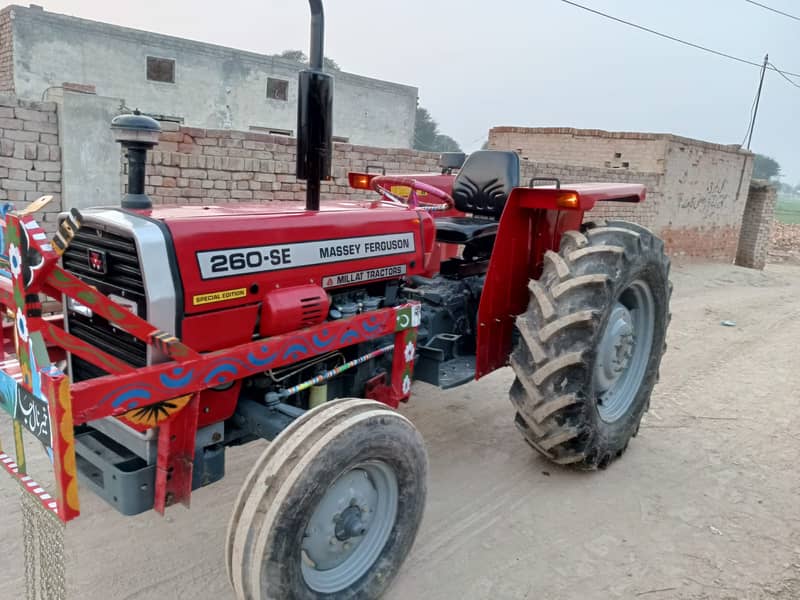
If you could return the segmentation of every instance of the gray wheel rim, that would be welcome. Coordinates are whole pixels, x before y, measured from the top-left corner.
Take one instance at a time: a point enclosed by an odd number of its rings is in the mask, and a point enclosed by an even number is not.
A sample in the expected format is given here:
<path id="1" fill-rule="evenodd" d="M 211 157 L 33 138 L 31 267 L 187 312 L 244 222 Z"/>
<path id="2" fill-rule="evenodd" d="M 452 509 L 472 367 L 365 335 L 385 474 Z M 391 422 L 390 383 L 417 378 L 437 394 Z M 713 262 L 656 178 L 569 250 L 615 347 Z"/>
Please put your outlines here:
<path id="1" fill-rule="evenodd" d="M 305 529 L 302 547 L 301 568 L 306 584 L 315 592 L 330 594 L 338 592 L 354 584 L 368 572 L 383 551 L 396 520 L 399 496 L 397 478 L 393 469 L 383 461 L 376 460 L 359 464 L 340 476 L 327 490 L 312 514 Z"/>
<path id="2" fill-rule="evenodd" d="M 601 418 L 608 423 L 616 422 L 628 412 L 645 377 L 653 342 L 655 314 L 655 305 L 652 292 L 648 284 L 641 280 L 636 280 L 620 294 L 612 309 L 610 317 L 598 346 L 597 358 L 594 370 L 595 388 L 598 393 L 597 409 Z"/>

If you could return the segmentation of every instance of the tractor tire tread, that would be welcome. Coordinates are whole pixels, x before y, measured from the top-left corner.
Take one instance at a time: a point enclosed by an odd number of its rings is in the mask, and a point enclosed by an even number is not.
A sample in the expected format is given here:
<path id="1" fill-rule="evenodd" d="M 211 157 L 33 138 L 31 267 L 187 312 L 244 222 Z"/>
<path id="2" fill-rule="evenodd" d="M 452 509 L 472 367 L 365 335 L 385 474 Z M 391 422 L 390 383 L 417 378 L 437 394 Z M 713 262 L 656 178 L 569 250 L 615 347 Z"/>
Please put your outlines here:
<path id="1" fill-rule="evenodd" d="M 320 415 L 328 413 L 332 417 L 342 410 L 339 406 L 345 401 L 365 403 L 370 401 L 357 399 L 339 399 L 320 405 L 317 409 L 308 411 L 290 423 L 276 438 L 272 440 L 256 461 L 246 477 L 237 495 L 228 525 L 226 536 L 226 568 L 230 582 L 234 585 L 233 564 L 233 551 L 239 522 L 246 504 L 265 466 L 281 446 L 284 441 L 304 426 L 313 418 L 319 421 Z"/>
<path id="2" fill-rule="evenodd" d="M 666 348 L 665 334 L 670 315 L 668 308 L 672 287 L 669 281 L 669 260 L 664 253 L 664 243 L 643 226 L 616 220 L 586 223 L 581 231 L 564 232 L 559 252 L 546 252 L 541 278 L 529 281 L 530 303 L 526 312 L 517 317 L 516 326 L 520 336 L 509 360 L 516 377 L 509 396 L 516 411 L 515 423 L 529 445 L 553 462 L 583 469 L 604 468 L 626 450 L 629 439 L 637 433 L 642 415 L 649 406 L 649 400 L 663 352 Z M 657 288 L 651 291 L 667 299 L 658 304 L 656 330 L 648 370 L 639 389 L 628 430 L 614 439 L 607 439 L 596 429 L 591 412 L 597 413 L 590 387 L 597 342 L 622 279 L 636 269 L 645 269 Z"/>
<path id="3" fill-rule="evenodd" d="M 239 598 L 256 598 L 252 593 L 251 557 L 256 535 L 261 529 L 265 516 L 261 501 L 273 493 L 275 486 L 271 485 L 274 481 L 285 480 L 298 461 L 308 452 L 318 431 L 324 431 L 355 415 L 375 409 L 376 402 L 362 399 L 342 398 L 322 405 L 300 417 L 297 427 L 287 427 L 264 451 L 251 472 L 254 477 L 251 481 L 249 476 L 250 490 L 240 511 L 235 530 L 229 536 L 230 560 L 234 590 Z"/>

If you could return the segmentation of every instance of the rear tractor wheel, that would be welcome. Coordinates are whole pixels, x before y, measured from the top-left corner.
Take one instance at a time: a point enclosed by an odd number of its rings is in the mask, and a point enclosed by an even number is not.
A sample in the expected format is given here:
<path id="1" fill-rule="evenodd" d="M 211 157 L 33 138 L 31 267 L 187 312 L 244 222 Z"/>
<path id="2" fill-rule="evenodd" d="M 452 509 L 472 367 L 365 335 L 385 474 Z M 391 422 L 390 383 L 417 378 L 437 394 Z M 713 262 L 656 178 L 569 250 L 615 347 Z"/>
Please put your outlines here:
<path id="1" fill-rule="evenodd" d="M 527 311 L 516 319 L 519 338 L 510 360 L 516 376 L 509 394 L 517 412 L 515 423 L 531 446 L 553 462 L 583 469 L 604 468 L 624 452 L 631 438 L 637 434 L 643 414 L 647 409 L 665 346 L 671 289 L 668 259 L 664 252 L 663 242 L 643 227 L 623 221 L 585 225 L 581 232 L 567 232 L 563 237 L 559 253 L 547 251 L 541 279 L 530 282 L 531 298 Z"/>
<path id="2" fill-rule="evenodd" d="M 272 442 L 253 468 L 238 496 L 228 530 L 226 553 L 228 572 L 238 598 L 249 600 L 296 599 L 301 600 L 379 598 L 399 570 L 414 541 L 423 513 L 426 494 L 427 458 L 422 437 L 406 418 L 376 401 L 345 399 L 324 404 L 303 415 Z"/>

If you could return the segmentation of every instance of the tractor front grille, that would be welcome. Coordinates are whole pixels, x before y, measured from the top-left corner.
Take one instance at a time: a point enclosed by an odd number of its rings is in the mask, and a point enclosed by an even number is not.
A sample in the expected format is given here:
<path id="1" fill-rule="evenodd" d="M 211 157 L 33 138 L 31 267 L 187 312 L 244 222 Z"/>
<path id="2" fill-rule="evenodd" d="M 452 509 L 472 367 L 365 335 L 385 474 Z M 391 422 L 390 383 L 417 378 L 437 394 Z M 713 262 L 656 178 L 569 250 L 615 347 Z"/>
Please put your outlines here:
<path id="1" fill-rule="evenodd" d="M 140 262 L 135 242 L 131 237 L 110 232 L 84 224 L 78 231 L 62 258 L 63 268 L 107 296 L 136 304 L 138 317 L 147 318 L 146 296 Z M 95 347 L 136 367 L 147 366 L 147 345 L 129 334 L 113 326 L 104 318 L 91 312 L 86 308 L 69 302 L 66 309 L 69 330 L 71 334 Z M 105 371 L 74 355 L 71 358 L 71 378 L 75 382 L 106 375 Z"/>

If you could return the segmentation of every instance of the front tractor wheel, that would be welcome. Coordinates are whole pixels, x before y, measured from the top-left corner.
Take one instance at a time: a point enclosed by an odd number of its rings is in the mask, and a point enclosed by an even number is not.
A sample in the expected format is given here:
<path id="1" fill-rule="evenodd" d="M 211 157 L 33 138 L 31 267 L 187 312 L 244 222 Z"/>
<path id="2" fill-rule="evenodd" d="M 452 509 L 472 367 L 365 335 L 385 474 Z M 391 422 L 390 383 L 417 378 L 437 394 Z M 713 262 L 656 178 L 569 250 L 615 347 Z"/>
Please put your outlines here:
<path id="1" fill-rule="evenodd" d="M 642 415 L 647 409 L 664 350 L 671 290 L 669 264 L 662 241 L 645 228 L 623 221 L 584 225 L 582 232 L 567 232 L 563 237 L 559 253 L 547 251 L 541 279 L 530 282 L 531 299 L 527 311 L 517 318 L 518 341 L 510 360 L 516 376 L 509 395 L 517 411 L 515 422 L 529 444 L 552 461 L 585 469 L 604 468 L 624 452 L 631 438 L 637 434 Z"/>
<path id="2" fill-rule="evenodd" d="M 325 404 L 307 413 L 275 439 L 254 466 L 236 502 L 228 531 L 227 556 L 228 571 L 238 598 L 249 600 L 296 599 L 300 600 L 378 598 L 397 573 L 413 543 L 422 518 L 426 494 L 427 457 L 421 435 L 407 419 L 382 404 L 365 400 L 343 399 Z"/>

